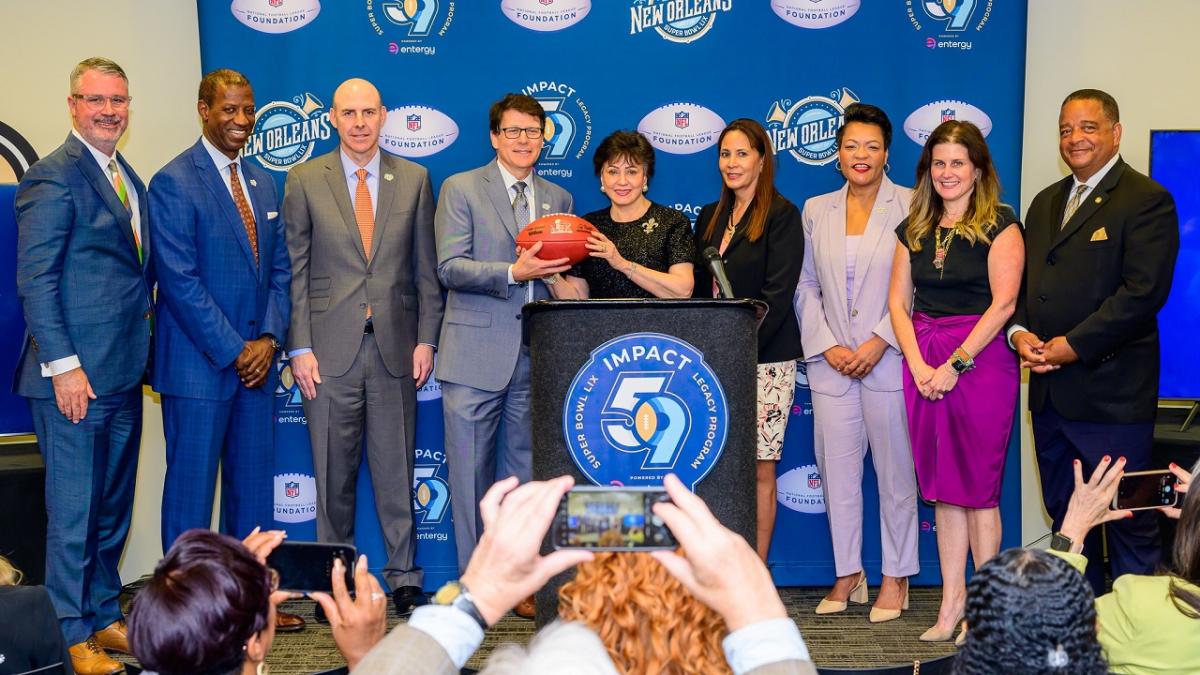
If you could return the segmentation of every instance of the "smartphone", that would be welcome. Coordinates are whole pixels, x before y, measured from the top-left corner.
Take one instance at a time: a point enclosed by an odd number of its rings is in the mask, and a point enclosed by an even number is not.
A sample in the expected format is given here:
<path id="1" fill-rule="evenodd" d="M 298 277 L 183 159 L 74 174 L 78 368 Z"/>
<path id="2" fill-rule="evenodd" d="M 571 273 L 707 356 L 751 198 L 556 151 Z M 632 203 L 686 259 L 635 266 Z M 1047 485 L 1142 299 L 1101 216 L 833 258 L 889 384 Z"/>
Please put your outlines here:
<path id="1" fill-rule="evenodd" d="M 1136 510 L 1176 506 L 1179 497 L 1176 487 L 1177 477 L 1168 470 L 1152 470 L 1126 473 L 1121 478 L 1112 505 L 1114 509 L 1123 509 Z"/>
<path id="2" fill-rule="evenodd" d="M 356 548 L 351 545 L 294 541 L 284 541 L 267 557 L 267 566 L 279 573 L 279 590 L 307 593 L 317 591 L 332 592 L 333 565 L 335 560 L 340 559 L 344 564 L 346 589 L 354 589 L 353 566 L 357 558 Z"/>
<path id="3" fill-rule="evenodd" d="M 613 487 L 601 487 L 587 486 L 574 488 L 562 497 L 552 531 L 552 541 L 556 549 L 584 549 L 596 551 L 626 551 L 674 550 L 678 544 L 666 525 L 651 509 L 655 503 L 671 501 L 663 488 Z"/>

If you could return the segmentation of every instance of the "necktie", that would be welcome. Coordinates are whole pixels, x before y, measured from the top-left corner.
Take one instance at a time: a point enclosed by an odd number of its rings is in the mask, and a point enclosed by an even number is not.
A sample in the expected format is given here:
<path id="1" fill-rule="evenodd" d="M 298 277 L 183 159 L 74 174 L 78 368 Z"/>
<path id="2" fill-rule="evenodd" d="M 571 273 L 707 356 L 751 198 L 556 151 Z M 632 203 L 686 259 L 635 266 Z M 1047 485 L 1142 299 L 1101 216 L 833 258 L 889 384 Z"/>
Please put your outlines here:
<path id="1" fill-rule="evenodd" d="M 237 170 L 238 164 L 232 161 L 229 165 L 231 190 L 235 204 L 243 222 L 253 254 L 256 266 L 259 262 L 258 245 L 256 229 L 256 224 L 252 210 L 243 192 Z"/>
<path id="2" fill-rule="evenodd" d="M 355 173 L 357 180 L 354 203 L 354 213 L 366 259 L 370 260 L 373 238 L 374 218 L 369 187 L 366 180 L 369 172 L 361 167 Z M 369 320 L 373 314 L 369 304 L 366 309 L 366 316 Z"/>
<path id="3" fill-rule="evenodd" d="M 512 186 L 516 192 L 516 196 L 512 204 L 514 217 L 518 230 L 522 229 L 531 222 L 531 217 L 528 200 L 525 191 L 527 184 L 523 181 L 518 181 Z M 532 302 L 534 295 L 534 284 L 531 280 L 526 286 L 526 302 Z"/>
<path id="4" fill-rule="evenodd" d="M 1086 184 L 1081 184 L 1076 189 L 1066 207 L 1062 221 L 1060 225 L 1060 229 L 1065 226 L 1070 219 L 1077 210 L 1081 204 L 1083 196 L 1088 187 Z"/>
<path id="5" fill-rule="evenodd" d="M 123 205 L 129 215 L 132 216 L 132 207 L 128 195 L 127 189 L 122 179 L 115 159 L 110 159 L 108 166 L 111 182 L 116 193 Z M 140 264 L 143 260 L 143 256 L 138 229 L 131 219 L 131 227 L 135 243 L 136 250 Z"/>

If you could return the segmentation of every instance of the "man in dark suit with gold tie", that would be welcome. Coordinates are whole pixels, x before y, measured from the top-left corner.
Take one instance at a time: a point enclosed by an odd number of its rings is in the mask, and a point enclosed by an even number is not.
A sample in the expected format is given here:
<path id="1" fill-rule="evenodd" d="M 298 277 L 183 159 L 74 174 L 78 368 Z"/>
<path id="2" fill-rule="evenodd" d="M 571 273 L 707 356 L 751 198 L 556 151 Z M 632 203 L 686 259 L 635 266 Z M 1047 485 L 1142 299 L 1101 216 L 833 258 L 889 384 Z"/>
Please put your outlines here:
<path id="1" fill-rule="evenodd" d="M 1171 195 L 1160 185 L 1126 164 L 1118 154 L 1122 133 L 1117 102 L 1103 90 L 1082 89 L 1067 96 L 1059 116 L 1060 154 L 1072 173 L 1035 196 L 1026 218 L 1026 271 L 1024 285 L 1008 336 L 1030 374 L 1029 400 L 1044 501 L 1057 532 L 1074 488 L 1073 461 L 1082 462 L 1084 475 L 1090 475 L 1104 455 L 1125 456 L 1129 472 L 1149 468 L 1159 377 L 1159 340 L 1156 315 L 1168 298 L 1179 242 L 1177 214 Z M 1125 573 L 1152 574 L 1158 561 L 1157 514 L 1143 512 L 1132 519 L 1108 524 L 1108 550 L 1114 578 Z M 1098 595 L 1105 587 L 1098 527 L 1085 544 L 1089 579 Z M 1070 546 L 1056 533 L 1054 547 Z"/>

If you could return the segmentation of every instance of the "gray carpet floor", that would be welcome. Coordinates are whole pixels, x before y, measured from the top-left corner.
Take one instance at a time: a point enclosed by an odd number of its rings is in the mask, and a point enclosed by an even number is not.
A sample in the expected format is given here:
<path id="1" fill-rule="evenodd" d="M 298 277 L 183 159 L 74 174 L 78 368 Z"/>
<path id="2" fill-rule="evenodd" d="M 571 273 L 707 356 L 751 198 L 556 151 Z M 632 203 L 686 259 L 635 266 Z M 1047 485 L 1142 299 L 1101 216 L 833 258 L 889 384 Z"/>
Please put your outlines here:
<path id="1" fill-rule="evenodd" d="M 779 590 L 792 619 L 796 621 L 816 663 L 821 666 L 844 667 L 882 666 L 935 658 L 954 652 L 953 643 L 922 643 L 916 638 L 935 622 L 941 589 L 913 587 L 910 596 L 910 608 L 897 620 L 880 624 L 869 624 L 867 617 L 871 605 L 851 605 L 844 613 L 821 616 L 812 613 L 827 588 L 789 588 Z M 282 609 L 304 616 L 309 623 L 303 632 L 277 635 L 268 662 L 272 675 L 302 675 L 336 668 L 345 664 L 334 645 L 328 626 L 313 621 L 313 602 L 301 600 L 285 603 Z M 494 648 L 507 643 L 527 644 L 534 633 L 534 623 L 509 614 L 487 632 L 484 643 L 466 666 L 476 669 L 481 668 Z M 400 622 L 389 605 L 389 628 Z M 877 588 L 870 591 L 873 600 Z"/>

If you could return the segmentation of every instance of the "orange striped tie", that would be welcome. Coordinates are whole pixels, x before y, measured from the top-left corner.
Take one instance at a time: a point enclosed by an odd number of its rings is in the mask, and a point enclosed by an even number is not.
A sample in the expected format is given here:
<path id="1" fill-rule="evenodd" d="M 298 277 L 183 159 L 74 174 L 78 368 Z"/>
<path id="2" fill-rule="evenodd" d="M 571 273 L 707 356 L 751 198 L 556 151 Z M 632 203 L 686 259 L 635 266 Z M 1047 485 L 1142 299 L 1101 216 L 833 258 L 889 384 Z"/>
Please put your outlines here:
<path id="1" fill-rule="evenodd" d="M 237 162 L 231 162 L 229 166 L 230 174 L 230 183 L 233 200 L 243 223 L 256 265 L 259 263 L 259 256 L 256 223 L 252 209 L 243 192 L 238 174 L 238 166 Z"/>
<path id="2" fill-rule="evenodd" d="M 374 224 L 374 217 L 369 188 L 366 180 L 368 173 L 367 169 L 360 168 L 355 172 L 358 180 L 355 191 L 354 212 L 366 259 L 370 260 L 372 247 Z M 366 316 L 369 320 L 372 315 L 371 308 L 368 304 L 366 311 Z"/>

